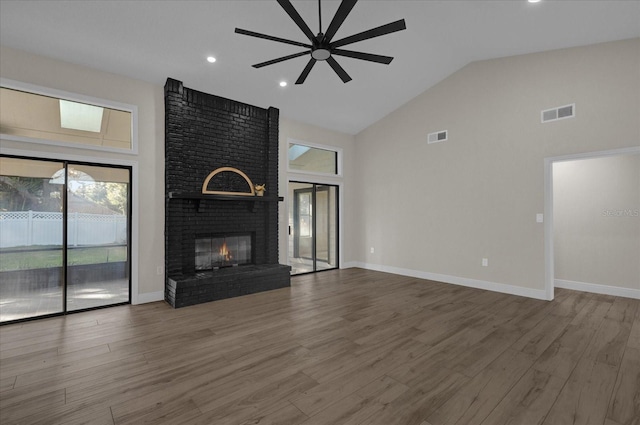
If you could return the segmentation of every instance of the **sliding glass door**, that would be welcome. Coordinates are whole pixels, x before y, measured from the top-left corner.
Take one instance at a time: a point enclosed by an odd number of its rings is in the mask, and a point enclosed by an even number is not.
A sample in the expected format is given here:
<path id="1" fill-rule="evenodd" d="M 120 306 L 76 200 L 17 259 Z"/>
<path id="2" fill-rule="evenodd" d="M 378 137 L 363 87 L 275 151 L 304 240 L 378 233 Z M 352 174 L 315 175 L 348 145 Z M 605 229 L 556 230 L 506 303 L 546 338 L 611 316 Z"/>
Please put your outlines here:
<path id="1" fill-rule="evenodd" d="M 289 182 L 289 194 L 291 199 L 289 219 L 290 227 L 289 262 L 292 267 L 292 274 L 298 274 L 338 268 L 338 186 L 311 183 Z"/>
<path id="2" fill-rule="evenodd" d="M 64 312 L 64 254 L 63 235 L 64 231 L 63 208 L 64 188 L 52 181 L 52 176 L 65 167 L 63 163 L 0 157 L 0 318 L 2 322 Z"/>
<path id="3" fill-rule="evenodd" d="M 70 165 L 68 169 L 67 204 L 67 310 L 72 311 L 97 307 L 129 301 L 128 235 L 129 187 L 129 169 L 77 165 Z"/>
<path id="4" fill-rule="evenodd" d="M 0 160 L 0 323 L 130 302 L 130 256 L 129 252 L 130 206 L 130 169 L 117 167 L 9 157 L 3 156 Z"/>

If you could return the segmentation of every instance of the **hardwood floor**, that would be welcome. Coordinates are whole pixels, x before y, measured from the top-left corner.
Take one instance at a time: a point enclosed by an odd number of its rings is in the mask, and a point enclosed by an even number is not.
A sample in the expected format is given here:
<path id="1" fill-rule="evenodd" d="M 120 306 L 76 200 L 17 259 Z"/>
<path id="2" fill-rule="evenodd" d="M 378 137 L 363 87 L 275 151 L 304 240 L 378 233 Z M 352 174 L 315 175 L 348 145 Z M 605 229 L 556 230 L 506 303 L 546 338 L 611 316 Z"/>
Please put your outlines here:
<path id="1" fill-rule="evenodd" d="M 348 269 L 295 277 L 290 288 L 174 310 L 163 302 L 119 307 L 0 327 L 0 424 L 134 424 L 299 425 L 338 424 L 423 425 L 561 424 L 640 425 L 640 301 L 558 289 L 553 303 L 366 270 Z"/>

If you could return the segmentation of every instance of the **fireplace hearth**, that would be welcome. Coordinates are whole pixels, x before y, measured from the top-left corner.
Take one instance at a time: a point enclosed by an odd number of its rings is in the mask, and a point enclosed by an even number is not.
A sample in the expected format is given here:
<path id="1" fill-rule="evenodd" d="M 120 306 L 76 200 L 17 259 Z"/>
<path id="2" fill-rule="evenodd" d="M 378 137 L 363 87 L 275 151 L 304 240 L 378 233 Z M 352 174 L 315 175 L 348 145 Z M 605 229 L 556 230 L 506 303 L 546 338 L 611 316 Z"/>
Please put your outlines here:
<path id="1" fill-rule="evenodd" d="M 290 286 L 290 267 L 278 264 L 278 202 L 283 199 L 278 197 L 278 109 L 272 108 L 264 109 L 186 88 L 180 81 L 168 79 L 165 86 L 165 263 L 166 269 L 165 300 L 175 308 Z M 254 184 L 267 187 L 265 196 L 253 196 Z"/>

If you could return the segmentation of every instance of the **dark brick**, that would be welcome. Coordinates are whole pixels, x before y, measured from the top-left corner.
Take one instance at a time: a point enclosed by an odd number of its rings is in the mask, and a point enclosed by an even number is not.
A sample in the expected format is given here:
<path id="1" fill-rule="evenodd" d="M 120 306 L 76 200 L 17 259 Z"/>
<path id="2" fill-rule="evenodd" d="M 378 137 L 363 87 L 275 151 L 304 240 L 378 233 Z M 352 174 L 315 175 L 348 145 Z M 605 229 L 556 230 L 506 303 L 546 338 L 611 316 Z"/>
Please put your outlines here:
<path id="1" fill-rule="evenodd" d="M 177 80 L 167 79 L 165 90 L 165 261 L 167 276 L 165 299 L 175 307 L 290 286 L 289 267 L 278 265 L 278 216 L 276 202 L 257 203 L 253 212 L 244 201 L 193 200 L 169 198 L 169 194 L 200 192 L 204 180 L 208 174 L 219 167 L 228 166 L 240 169 L 256 184 L 267 184 L 267 194 L 274 196 L 278 194 L 278 133 L 279 111 L 272 107 L 265 109 L 186 88 Z M 254 243 L 254 265 L 234 268 L 243 271 L 234 274 L 225 269 L 210 272 L 206 280 L 195 274 L 195 238 L 208 235 L 235 233 L 251 232 Z M 246 191 L 246 181 L 236 176 L 223 173 L 215 176 L 208 188 L 215 190 Z M 264 270 L 278 271 L 270 274 Z"/>

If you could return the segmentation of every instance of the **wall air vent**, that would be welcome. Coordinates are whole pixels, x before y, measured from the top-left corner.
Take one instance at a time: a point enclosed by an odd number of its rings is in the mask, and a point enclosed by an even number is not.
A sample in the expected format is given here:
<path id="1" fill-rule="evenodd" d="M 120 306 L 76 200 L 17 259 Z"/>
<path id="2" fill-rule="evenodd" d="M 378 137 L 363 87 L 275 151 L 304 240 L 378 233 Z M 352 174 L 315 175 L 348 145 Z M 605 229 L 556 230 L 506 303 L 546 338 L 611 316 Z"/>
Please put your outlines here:
<path id="1" fill-rule="evenodd" d="M 445 130 L 444 131 L 440 131 L 431 133 L 428 134 L 428 140 L 427 138 L 428 144 L 442 142 L 446 141 L 448 138 L 448 132 L 449 131 Z"/>
<path id="2" fill-rule="evenodd" d="M 573 118 L 575 115 L 575 103 L 573 104 L 567 105 L 551 109 L 541 111 L 541 121 L 542 123 L 564 119 L 569 118 Z"/>

